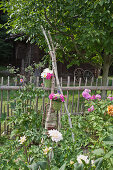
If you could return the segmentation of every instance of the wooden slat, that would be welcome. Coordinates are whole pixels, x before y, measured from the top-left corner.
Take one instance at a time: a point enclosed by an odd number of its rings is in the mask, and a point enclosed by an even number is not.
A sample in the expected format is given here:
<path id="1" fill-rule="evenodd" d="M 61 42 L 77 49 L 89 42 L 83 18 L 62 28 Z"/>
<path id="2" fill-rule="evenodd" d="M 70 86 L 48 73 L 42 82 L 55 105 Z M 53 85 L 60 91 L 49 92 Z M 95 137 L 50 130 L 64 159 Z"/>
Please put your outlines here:
<path id="1" fill-rule="evenodd" d="M 85 82 L 85 86 L 87 86 L 87 83 L 88 81 L 86 76 Z"/>
<path id="2" fill-rule="evenodd" d="M 91 82 L 91 86 L 92 86 L 94 81 L 94 77 L 92 77 Z"/>
<path id="3" fill-rule="evenodd" d="M 72 104 L 71 115 L 73 112 L 74 100 L 74 96 L 75 92 L 73 90 L 72 97 Z M 75 75 L 74 77 L 73 86 L 75 86 Z"/>
<path id="4" fill-rule="evenodd" d="M 87 89 L 94 90 L 113 90 L 113 86 L 77 86 L 75 87 L 62 87 L 62 90 L 67 91 L 69 90 L 70 91 L 76 90 L 74 91 L 78 90 L 81 90 L 82 91 L 87 88 Z M 18 90 L 24 88 L 21 86 L 0 86 L 0 90 Z M 51 88 L 48 88 L 38 87 L 38 89 L 49 90 L 50 92 Z M 56 86 L 55 89 L 56 90 L 57 90 Z"/>
<path id="5" fill-rule="evenodd" d="M 67 89 L 67 106 L 68 108 L 69 98 L 69 91 Z M 68 76 L 67 87 L 71 86 L 70 85 L 70 76 Z"/>
<path id="6" fill-rule="evenodd" d="M 8 101 L 9 103 L 9 98 L 10 92 L 11 91 L 7 90 L 7 119 L 9 116 L 9 104 Z M 10 79 L 8 75 L 8 79 L 7 86 L 11 85 L 10 84 Z M 7 125 L 7 135 L 9 131 L 9 125 Z"/>
<path id="7" fill-rule="evenodd" d="M 0 118 L 2 116 L 2 112 L 3 104 L 3 90 L 1 90 L 1 101 L 0 114 Z M 1 79 L 1 87 L 3 84 L 3 76 Z M 1 131 L 1 121 L 0 124 L 0 137 L 2 132 Z"/>
<path id="8" fill-rule="evenodd" d="M 78 89 L 78 95 L 77 108 L 77 112 L 79 112 L 79 108 L 80 100 L 80 91 Z M 79 84 L 79 88 L 81 85 L 81 79 L 80 77 Z"/>

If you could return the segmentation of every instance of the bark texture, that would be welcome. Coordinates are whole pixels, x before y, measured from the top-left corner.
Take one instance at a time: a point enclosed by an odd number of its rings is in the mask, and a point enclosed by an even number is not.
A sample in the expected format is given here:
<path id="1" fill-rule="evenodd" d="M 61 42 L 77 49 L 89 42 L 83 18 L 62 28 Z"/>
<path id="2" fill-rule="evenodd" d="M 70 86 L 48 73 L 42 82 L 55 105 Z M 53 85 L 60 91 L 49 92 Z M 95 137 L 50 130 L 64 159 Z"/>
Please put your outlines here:
<path id="1" fill-rule="evenodd" d="M 105 86 L 107 86 L 107 80 L 110 66 L 112 63 L 112 57 L 113 56 L 109 55 L 108 56 L 104 54 L 104 58 L 103 59 L 104 61 L 102 69 L 103 69 L 102 81 L 102 85 Z M 107 95 L 106 91 L 102 91 L 102 97 L 104 100 L 107 96 Z"/>

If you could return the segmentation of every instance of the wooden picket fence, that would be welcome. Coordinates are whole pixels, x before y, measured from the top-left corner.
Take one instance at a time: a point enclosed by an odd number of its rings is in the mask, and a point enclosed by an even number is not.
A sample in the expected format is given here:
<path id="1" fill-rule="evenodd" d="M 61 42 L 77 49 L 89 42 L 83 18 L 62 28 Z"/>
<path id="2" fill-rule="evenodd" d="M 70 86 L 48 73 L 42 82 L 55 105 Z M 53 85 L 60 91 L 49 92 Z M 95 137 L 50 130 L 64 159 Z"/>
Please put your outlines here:
<path id="1" fill-rule="evenodd" d="M 112 94 L 113 88 L 113 79 L 108 79 L 107 84 L 106 86 L 102 86 L 102 79 L 94 79 L 92 78 L 89 82 L 86 78 L 86 81 L 82 81 L 81 78 L 78 83 L 75 78 L 74 76 L 72 80 L 69 75 L 67 78 L 67 81 L 62 79 L 62 77 L 58 79 L 60 79 L 60 83 L 64 94 L 67 96 L 66 101 L 67 106 L 69 111 L 72 115 L 82 114 L 84 110 L 84 98 L 82 97 L 82 93 L 84 89 L 88 89 L 92 90 L 93 95 L 94 94 L 98 93 L 99 95 L 104 89 L 104 92 L 105 90 L 107 95 Z M 13 111 L 10 107 L 9 104 L 9 100 L 10 102 L 12 94 L 13 96 L 15 95 L 14 91 L 16 91 L 24 87 L 22 86 L 21 86 L 19 81 L 16 77 L 13 79 L 9 77 L 7 77 L 7 80 L 2 77 L 1 79 L 0 94 L 1 98 L 0 103 L 0 118 L 1 120 L 5 112 L 8 120 L 9 115 L 10 116 L 15 116 L 13 115 Z M 38 99 L 38 96 L 36 99 L 36 103 L 30 103 L 32 107 L 36 107 L 34 109 L 43 111 L 41 112 L 44 113 L 45 113 L 45 109 L 48 103 L 49 103 L 49 99 L 45 96 L 41 98 L 43 99 Z M 30 82 L 34 82 L 36 86 L 36 87 L 40 89 L 44 89 L 48 94 L 49 96 L 51 88 L 50 90 L 50 88 L 41 87 L 40 77 L 36 77 L 34 81 L 31 77 L 29 80 Z M 8 134 L 11 132 L 11 128 L 13 127 L 9 127 L 9 124 L 8 126 L 6 121 L 2 125 L 0 121 L 0 137 L 2 133 Z M 65 109 L 62 104 L 60 112 L 60 115 L 65 114 Z M 55 86 L 55 91 L 57 91 L 57 89 Z"/>

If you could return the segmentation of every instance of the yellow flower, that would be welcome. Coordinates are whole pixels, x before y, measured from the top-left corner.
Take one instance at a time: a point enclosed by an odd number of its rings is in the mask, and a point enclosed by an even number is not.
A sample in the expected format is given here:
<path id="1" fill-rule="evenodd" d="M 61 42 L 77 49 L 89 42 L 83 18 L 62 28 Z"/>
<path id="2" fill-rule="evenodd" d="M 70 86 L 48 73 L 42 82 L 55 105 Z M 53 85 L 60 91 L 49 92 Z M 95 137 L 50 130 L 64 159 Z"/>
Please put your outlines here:
<path id="1" fill-rule="evenodd" d="M 43 148 L 44 155 L 45 154 L 46 156 L 51 149 L 51 147 L 48 148 L 47 146 L 44 150 Z"/>
<path id="2" fill-rule="evenodd" d="M 19 141 L 21 145 L 22 144 L 26 141 L 26 139 L 25 134 L 22 138 L 21 136 Z"/>
<path id="3" fill-rule="evenodd" d="M 109 105 L 107 108 L 108 114 L 111 116 L 113 116 L 113 105 Z"/>
<path id="4" fill-rule="evenodd" d="M 70 165 L 75 164 L 73 163 L 75 162 L 70 160 Z"/>

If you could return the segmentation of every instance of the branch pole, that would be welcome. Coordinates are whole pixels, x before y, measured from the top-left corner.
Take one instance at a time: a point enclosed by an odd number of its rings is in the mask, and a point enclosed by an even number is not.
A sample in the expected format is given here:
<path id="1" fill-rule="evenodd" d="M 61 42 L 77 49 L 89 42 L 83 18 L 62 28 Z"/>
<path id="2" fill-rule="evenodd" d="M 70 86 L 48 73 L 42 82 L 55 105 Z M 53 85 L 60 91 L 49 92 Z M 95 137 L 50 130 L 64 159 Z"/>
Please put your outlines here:
<path id="1" fill-rule="evenodd" d="M 57 87 L 61 94 L 63 94 L 63 92 L 61 88 L 58 76 L 57 68 L 56 57 L 55 49 L 53 43 L 52 38 L 49 31 L 48 32 L 49 37 L 50 41 L 49 43 L 49 41 L 46 33 L 42 25 L 41 28 L 47 42 L 49 48 L 51 59 L 52 57 L 52 65 L 53 69 L 56 79 Z M 72 131 L 72 124 L 70 114 L 67 107 L 66 103 L 64 101 L 64 105 L 68 116 L 68 119 L 71 130 Z M 73 132 L 72 132 L 72 136 L 73 142 L 75 141 Z M 50 44 L 51 42 L 51 46 Z"/>

